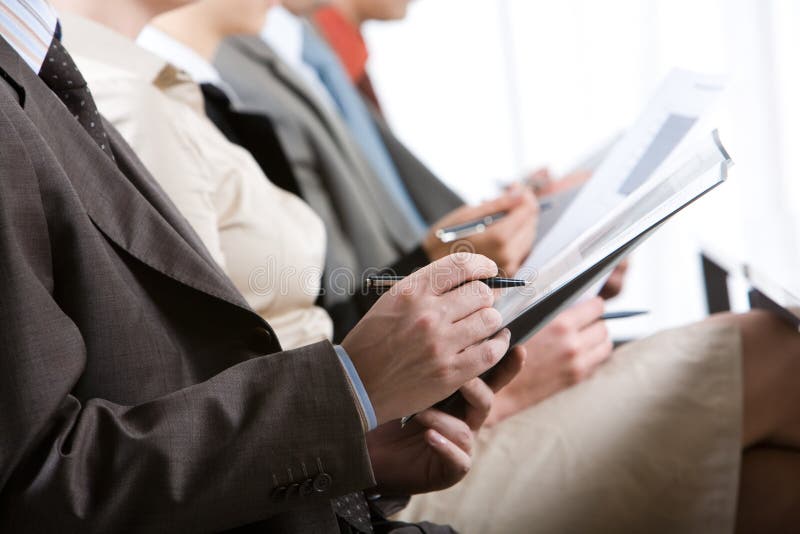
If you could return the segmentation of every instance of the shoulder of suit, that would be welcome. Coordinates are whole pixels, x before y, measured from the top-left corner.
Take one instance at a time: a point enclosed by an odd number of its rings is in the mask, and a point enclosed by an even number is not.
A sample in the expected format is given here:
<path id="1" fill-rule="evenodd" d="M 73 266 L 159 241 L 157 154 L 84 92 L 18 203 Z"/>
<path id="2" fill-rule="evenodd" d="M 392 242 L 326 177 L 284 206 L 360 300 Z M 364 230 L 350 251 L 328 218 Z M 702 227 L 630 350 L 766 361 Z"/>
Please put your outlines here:
<path id="1" fill-rule="evenodd" d="M 273 61 L 278 57 L 268 44 L 263 41 L 259 36 L 253 35 L 236 35 L 225 39 L 219 48 L 218 55 L 226 55 L 236 57 L 245 57 L 252 60 Z"/>

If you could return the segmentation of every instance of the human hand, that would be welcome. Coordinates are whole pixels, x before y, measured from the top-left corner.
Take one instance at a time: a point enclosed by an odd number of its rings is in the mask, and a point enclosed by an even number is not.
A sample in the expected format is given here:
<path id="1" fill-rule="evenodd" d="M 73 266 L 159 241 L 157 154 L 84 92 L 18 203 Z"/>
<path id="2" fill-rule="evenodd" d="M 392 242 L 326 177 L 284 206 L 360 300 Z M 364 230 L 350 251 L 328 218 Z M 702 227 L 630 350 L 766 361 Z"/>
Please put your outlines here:
<path id="1" fill-rule="evenodd" d="M 593 171 L 583 170 L 578 170 L 559 179 L 550 181 L 536 190 L 537 195 L 541 198 L 576 188 L 586 183 L 592 175 Z"/>
<path id="2" fill-rule="evenodd" d="M 490 412 L 494 392 L 506 385 L 521 370 L 525 357 L 525 350 L 521 347 L 514 347 L 510 353 L 496 366 L 485 384 L 480 378 L 473 378 L 459 389 L 466 403 L 462 418 L 431 408 L 420 413 L 403 428 L 398 421 L 389 421 L 367 434 L 367 443 L 373 470 L 377 483 L 376 491 L 383 495 L 407 495 L 440 490 L 451 486 L 461 480 L 470 470 L 474 433 L 479 429 Z"/>
<path id="3" fill-rule="evenodd" d="M 606 300 L 612 299 L 620 294 L 623 288 L 626 274 L 629 268 L 629 260 L 625 259 L 618 264 L 614 269 L 603 287 L 599 292 L 600 297 Z"/>
<path id="4" fill-rule="evenodd" d="M 508 349 L 510 334 L 507 329 L 498 332 L 503 318 L 493 307 L 494 295 L 489 287 L 477 280 L 497 275 L 497 264 L 482 256 L 460 252 L 441 259 L 405 278 L 382 296 L 342 342 L 362 381 L 372 404 L 379 424 L 425 409 L 447 397 L 468 381 L 495 365 Z"/>
<path id="5" fill-rule="evenodd" d="M 561 391 L 586 379 L 612 355 L 613 347 L 605 322 L 599 320 L 604 312 L 604 301 L 598 297 L 575 305 L 560 314 L 525 344 L 529 356 L 521 373 L 496 397 L 487 425 L 494 424 L 523 410 Z"/>
<path id="6" fill-rule="evenodd" d="M 528 174 L 522 181 L 523 184 L 531 188 L 536 196 L 540 195 L 543 190 L 545 190 L 553 184 L 554 178 L 547 167 L 542 167 Z"/>
<path id="7" fill-rule="evenodd" d="M 508 275 L 515 273 L 529 253 L 535 239 L 539 208 L 538 201 L 529 189 L 516 185 L 497 199 L 474 206 L 463 206 L 448 214 L 434 225 L 424 240 L 422 246 L 428 257 L 434 260 L 466 247 L 472 252 L 484 255 L 496 262 L 501 272 Z M 436 235 L 437 230 L 475 220 L 499 212 L 507 212 L 505 217 L 488 226 L 484 232 L 450 243 L 442 243 Z"/>

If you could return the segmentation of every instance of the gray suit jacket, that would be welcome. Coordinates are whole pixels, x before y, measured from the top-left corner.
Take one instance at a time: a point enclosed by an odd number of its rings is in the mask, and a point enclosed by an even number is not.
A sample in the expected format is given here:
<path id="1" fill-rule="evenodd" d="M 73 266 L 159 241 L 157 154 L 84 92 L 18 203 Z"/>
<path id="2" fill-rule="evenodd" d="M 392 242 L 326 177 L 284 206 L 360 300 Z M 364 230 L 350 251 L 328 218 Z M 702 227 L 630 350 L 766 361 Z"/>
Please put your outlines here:
<path id="1" fill-rule="evenodd" d="M 105 124 L 118 164 L 109 159 L 9 45 L 0 39 L 0 351 L 0 532 L 176 532 L 217 531 L 253 524 L 252 532 L 338 531 L 329 499 L 374 485 L 359 415 L 346 377 L 332 347 L 327 342 L 283 353 L 271 327 L 250 309 L 112 126 Z M 291 485 L 317 481 L 317 490 L 308 495 Z"/>
<path id="2" fill-rule="evenodd" d="M 392 198 L 375 175 L 339 116 L 328 111 L 301 79 L 259 37 L 241 36 L 227 40 L 218 51 L 215 63 L 228 83 L 232 85 L 247 110 L 265 114 L 272 120 L 298 180 L 303 196 L 325 221 L 329 232 L 329 268 L 345 267 L 354 269 L 359 275 L 368 269 L 388 266 L 413 250 L 419 238 L 409 231 Z M 402 147 L 383 124 L 379 124 L 391 154 L 396 157 L 401 177 L 424 218 L 430 224 L 462 203 L 461 199 L 428 172 L 420 172 L 420 167 L 409 164 Z"/>

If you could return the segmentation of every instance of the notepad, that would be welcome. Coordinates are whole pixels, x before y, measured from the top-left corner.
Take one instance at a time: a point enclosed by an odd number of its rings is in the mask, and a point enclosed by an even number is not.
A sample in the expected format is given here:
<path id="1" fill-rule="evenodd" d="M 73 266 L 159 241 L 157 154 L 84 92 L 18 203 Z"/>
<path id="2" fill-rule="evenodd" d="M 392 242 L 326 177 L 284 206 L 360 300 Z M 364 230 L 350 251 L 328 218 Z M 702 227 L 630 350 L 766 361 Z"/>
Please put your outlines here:
<path id="1" fill-rule="evenodd" d="M 663 170 L 660 176 L 649 179 L 613 209 L 568 243 L 528 279 L 531 284 L 523 288 L 506 290 L 494 305 L 503 317 L 503 325 L 512 331 L 512 344 L 522 343 L 544 326 L 547 322 L 605 276 L 627 255 L 648 238 L 671 218 L 725 181 L 732 161 L 720 140 L 718 133 L 715 129 L 703 139 L 685 150 L 683 158 L 677 158 L 672 167 Z"/>
<path id="2" fill-rule="evenodd" d="M 636 121 L 619 137 L 605 154 L 590 179 L 559 213 L 558 220 L 553 220 L 554 214 L 550 213 L 545 225 L 546 233 L 539 238 L 535 246 L 515 277 L 527 279 L 527 274 L 537 271 L 563 249 L 564 244 L 576 239 L 607 213 L 615 209 L 629 196 L 658 176 L 663 176 L 664 169 L 670 167 L 683 151 L 704 137 L 710 128 L 703 130 L 702 126 L 724 89 L 723 78 L 676 69 L 668 74 Z"/>
<path id="3" fill-rule="evenodd" d="M 728 169 L 733 163 L 715 129 L 704 138 L 682 152 L 683 156 L 674 158 L 672 166 L 663 168 L 656 177 L 651 177 L 640 187 L 574 239 L 569 242 L 531 278 L 531 284 L 523 288 L 507 289 L 494 305 L 503 316 L 503 328 L 510 329 L 510 346 L 522 344 L 542 328 L 553 318 L 606 276 L 621 261 L 678 213 L 723 183 L 728 178 Z M 436 405 L 441 409 L 448 410 L 459 401 L 461 393 L 457 392 Z M 491 368 L 482 377 L 492 373 Z"/>

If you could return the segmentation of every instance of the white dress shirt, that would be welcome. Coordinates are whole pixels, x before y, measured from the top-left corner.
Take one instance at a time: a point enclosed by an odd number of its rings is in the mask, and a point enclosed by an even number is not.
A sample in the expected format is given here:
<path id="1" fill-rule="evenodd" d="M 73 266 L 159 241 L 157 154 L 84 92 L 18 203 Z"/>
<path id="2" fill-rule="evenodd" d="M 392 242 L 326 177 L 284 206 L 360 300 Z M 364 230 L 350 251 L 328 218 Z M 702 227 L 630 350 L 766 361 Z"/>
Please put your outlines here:
<path id="1" fill-rule="evenodd" d="M 37 74 L 40 70 L 55 34 L 58 20 L 55 12 L 46 0 L 13 0 L 11 1 L 0 1 L 0 34 L 31 68 Z"/>
<path id="2" fill-rule="evenodd" d="M 162 58 L 172 65 L 187 73 L 196 84 L 210 84 L 222 90 L 231 102 L 235 104 L 237 100 L 234 90 L 223 80 L 215 67 L 191 48 L 185 45 L 157 28 L 147 25 L 136 39 L 136 44 Z"/>

